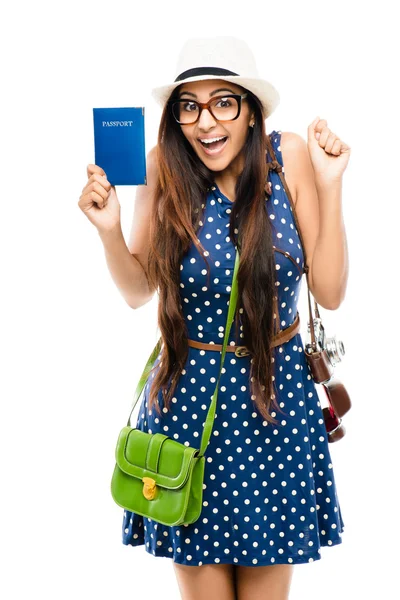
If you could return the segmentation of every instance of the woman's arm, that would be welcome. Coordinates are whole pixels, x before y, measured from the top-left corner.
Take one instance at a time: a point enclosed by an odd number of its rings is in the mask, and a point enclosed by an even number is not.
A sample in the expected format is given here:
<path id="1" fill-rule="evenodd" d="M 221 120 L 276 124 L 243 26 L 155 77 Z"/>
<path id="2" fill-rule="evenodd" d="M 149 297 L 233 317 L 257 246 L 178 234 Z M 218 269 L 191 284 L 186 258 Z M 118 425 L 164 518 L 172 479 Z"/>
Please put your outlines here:
<path id="1" fill-rule="evenodd" d="M 154 294 L 150 292 L 145 271 L 138 260 L 131 254 L 124 239 L 120 224 L 115 231 L 110 231 L 105 233 L 99 234 L 104 246 L 107 265 L 113 280 L 125 300 L 131 308 L 136 309 L 150 301 Z"/>
<path id="2" fill-rule="evenodd" d="M 310 268 L 308 276 L 310 290 L 318 304 L 324 308 L 331 310 L 337 309 L 344 300 L 347 285 L 349 265 L 347 241 L 342 210 L 342 182 L 332 183 L 328 185 L 321 184 L 315 176 L 308 150 L 306 141 L 298 134 L 291 132 L 282 132 L 281 139 L 281 148 L 285 171 L 289 171 L 292 178 L 295 195 L 294 201 L 296 213 L 299 222 L 307 256 L 307 262 Z"/>
<path id="3" fill-rule="evenodd" d="M 147 185 L 137 188 L 132 226 L 128 246 L 125 241 L 120 224 L 113 230 L 99 234 L 104 246 L 107 265 L 113 280 L 125 300 L 131 308 L 136 309 L 150 301 L 154 295 L 156 289 L 150 289 L 145 269 L 149 247 L 149 221 L 154 198 L 154 192 L 156 173 L 156 146 L 148 154 L 146 159 L 147 169 Z"/>

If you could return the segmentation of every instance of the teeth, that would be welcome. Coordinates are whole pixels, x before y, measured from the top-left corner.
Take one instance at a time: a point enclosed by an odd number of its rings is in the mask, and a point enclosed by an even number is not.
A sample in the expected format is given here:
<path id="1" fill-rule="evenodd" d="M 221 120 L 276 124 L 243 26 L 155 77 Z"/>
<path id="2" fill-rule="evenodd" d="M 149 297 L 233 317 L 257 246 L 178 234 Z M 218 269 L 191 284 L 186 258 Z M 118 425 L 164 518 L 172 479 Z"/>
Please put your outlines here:
<path id="1" fill-rule="evenodd" d="M 213 138 L 209 139 L 205 139 L 205 140 L 200 139 L 201 142 L 206 143 L 211 143 L 225 138 L 227 136 L 223 136 L 221 137 Z"/>

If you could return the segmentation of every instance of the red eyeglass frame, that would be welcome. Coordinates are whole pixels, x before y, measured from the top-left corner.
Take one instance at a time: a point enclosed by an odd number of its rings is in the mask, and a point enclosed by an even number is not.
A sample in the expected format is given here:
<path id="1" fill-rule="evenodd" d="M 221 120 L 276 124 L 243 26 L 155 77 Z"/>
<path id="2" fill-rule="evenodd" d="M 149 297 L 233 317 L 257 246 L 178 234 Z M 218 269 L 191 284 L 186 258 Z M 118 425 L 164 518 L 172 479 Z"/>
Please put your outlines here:
<path id="1" fill-rule="evenodd" d="M 211 114 L 215 120 L 222 122 L 230 122 L 237 119 L 240 115 L 242 106 L 242 100 L 248 96 L 248 92 L 243 94 L 228 94 L 215 96 L 211 98 L 208 102 L 202 103 L 198 101 L 187 98 L 183 99 L 174 99 L 169 101 L 168 103 L 171 107 L 171 112 L 178 124 L 183 125 L 192 125 L 196 123 L 200 118 L 203 109 L 207 109 Z M 238 103 L 238 112 L 237 116 L 233 119 L 223 120 L 219 119 L 213 114 L 210 106 L 213 100 L 225 98 L 229 98 L 231 97 L 239 98 Z M 196 120 L 192 122 L 188 123 L 181 123 L 175 116 L 173 108 L 174 104 L 179 103 L 186 102 L 191 102 L 196 103 L 199 107 L 199 112 Z"/>

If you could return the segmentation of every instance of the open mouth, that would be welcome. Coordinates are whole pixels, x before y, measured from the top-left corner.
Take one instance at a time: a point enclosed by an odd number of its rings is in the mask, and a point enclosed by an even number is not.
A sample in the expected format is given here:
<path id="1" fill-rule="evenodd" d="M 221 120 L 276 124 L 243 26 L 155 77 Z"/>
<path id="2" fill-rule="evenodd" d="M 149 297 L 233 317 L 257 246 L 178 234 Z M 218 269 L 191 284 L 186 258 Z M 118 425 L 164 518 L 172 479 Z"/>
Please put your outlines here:
<path id="1" fill-rule="evenodd" d="M 225 136 L 220 140 L 210 143 L 204 143 L 199 140 L 200 143 L 206 154 L 216 154 L 222 151 L 226 144 L 229 136 Z"/>

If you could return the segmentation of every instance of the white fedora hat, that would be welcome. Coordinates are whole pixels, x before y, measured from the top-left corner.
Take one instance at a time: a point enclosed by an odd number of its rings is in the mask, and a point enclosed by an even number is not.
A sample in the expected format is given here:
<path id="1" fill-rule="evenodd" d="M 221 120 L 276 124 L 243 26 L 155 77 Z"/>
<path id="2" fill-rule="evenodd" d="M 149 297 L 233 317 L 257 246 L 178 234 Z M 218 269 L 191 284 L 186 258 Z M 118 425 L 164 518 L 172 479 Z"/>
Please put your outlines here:
<path id="1" fill-rule="evenodd" d="M 153 88 L 151 92 L 154 99 L 163 107 L 174 89 L 183 83 L 211 79 L 221 79 L 232 82 L 249 90 L 258 97 L 263 106 L 264 118 L 268 117 L 275 109 L 279 103 L 280 97 L 275 87 L 268 81 L 259 76 L 255 60 L 252 52 L 245 41 L 231 36 L 216 36 L 203 38 L 191 38 L 186 41 L 179 54 L 176 67 L 174 81 L 165 85 Z"/>

